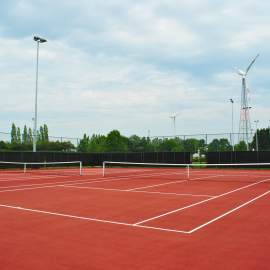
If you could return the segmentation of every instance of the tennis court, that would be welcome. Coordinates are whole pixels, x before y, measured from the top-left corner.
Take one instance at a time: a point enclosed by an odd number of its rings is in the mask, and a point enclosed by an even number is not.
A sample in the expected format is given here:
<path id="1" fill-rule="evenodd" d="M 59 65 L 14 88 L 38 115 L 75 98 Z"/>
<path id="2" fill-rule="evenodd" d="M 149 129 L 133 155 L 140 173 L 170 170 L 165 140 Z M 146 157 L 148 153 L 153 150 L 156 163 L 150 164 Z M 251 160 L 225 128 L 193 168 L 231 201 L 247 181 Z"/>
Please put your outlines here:
<path id="1" fill-rule="evenodd" d="M 110 167 L 105 170 L 101 168 L 82 168 L 82 177 L 76 168 L 63 169 L 29 170 L 25 174 L 23 168 L 16 170 L 0 170 L 0 210 L 1 222 L 0 261 L 1 269 L 269 269 L 270 261 L 268 254 L 270 246 L 270 217 L 269 213 L 270 199 L 270 170 L 261 170 L 241 168 L 205 168 L 195 167 L 187 172 L 186 168 L 156 168 L 152 166 L 138 167 L 125 165 Z"/>

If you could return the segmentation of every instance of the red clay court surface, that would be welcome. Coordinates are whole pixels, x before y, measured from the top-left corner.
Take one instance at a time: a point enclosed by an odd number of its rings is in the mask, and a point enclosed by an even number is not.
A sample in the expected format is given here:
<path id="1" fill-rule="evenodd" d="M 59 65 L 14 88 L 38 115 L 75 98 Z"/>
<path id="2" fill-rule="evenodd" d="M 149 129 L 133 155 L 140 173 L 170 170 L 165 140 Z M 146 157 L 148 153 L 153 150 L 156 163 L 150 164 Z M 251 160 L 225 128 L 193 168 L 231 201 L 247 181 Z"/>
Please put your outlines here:
<path id="1" fill-rule="evenodd" d="M 102 177 L 102 168 L 83 168 L 83 176 L 63 176 L 40 174 L 28 174 L 0 171 L 0 269 L 155 269 L 270 269 L 270 207 L 270 171 L 260 171 L 260 176 L 256 171 L 256 182 L 238 182 L 232 176 L 226 181 L 213 181 L 204 177 L 203 181 L 188 181 L 183 180 L 177 181 L 144 177 L 132 178 Z M 255 177 L 255 171 L 248 171 L 249 178 Z"/>

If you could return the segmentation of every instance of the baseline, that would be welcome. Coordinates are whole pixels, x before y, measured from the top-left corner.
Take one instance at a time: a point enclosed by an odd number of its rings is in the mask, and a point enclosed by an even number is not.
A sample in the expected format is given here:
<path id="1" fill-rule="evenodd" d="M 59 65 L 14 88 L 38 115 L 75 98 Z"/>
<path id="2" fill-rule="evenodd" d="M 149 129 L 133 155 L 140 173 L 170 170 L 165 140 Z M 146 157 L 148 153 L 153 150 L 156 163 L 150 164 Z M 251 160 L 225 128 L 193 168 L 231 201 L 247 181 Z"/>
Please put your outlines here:
<path id="1" fill-rule="evenodd" d="M 64 214 L 52 212 L 45 211 L 32 209 L 20 207 L 18 207 L 7 205 L 0 204 L 1 207 L 3 207 L 21 210 L 27 211 L 40 213 L 52 215 L 67 217 L 72 218 L 87 220 L 101 222 L 114 224 L 130 226 L 134 227 L 138 227 L 152 229 L 158 230 L 175 232 L 182 233 L 190 233 L 185 231 L 174 230 L 162 228 L 152 227 L 136 225 L 137 224 L 132 224 L 120 222 L 111 221 L 98 219 L 84 217 L 71 215 Z"/>

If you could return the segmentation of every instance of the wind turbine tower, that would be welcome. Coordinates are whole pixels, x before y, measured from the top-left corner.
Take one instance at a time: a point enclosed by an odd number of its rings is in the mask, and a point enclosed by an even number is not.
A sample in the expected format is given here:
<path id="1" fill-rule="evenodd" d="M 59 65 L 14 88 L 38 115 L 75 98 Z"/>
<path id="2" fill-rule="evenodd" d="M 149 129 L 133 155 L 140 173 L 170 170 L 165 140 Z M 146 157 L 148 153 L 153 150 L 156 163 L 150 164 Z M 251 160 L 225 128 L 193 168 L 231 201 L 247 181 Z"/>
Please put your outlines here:
<path id="1" fill-rule="evenodd" d="M 249 70 L 259 55 L 259 53 L 249 66 L 246 71 L 246 72 L 242 71 L 235 67 L 238 71 L 238 74 L 242 76 L 242 80 L 241 101 L 240 117 L 239 128 L 239 135 L 238 140 L 241 141 L 245 141 L 247 145 L 247 150 L 249 150 L 249 148 L 248 143 L 252 141 L 251 123 L 250 122 L 249 107 L 248 102 L 250 102 L 249 90 L 246 77 Z"/>
<path id="2" fill-rule="evenodd" d="M 180 112 L 174 116 L 171 116 L 169 117 L 173 119 L 172 125 L 174 126 L 172 126 L 173 134 L 174 138 L 176 134 L 175 122 L 175 118 L 182 112 Z"/>

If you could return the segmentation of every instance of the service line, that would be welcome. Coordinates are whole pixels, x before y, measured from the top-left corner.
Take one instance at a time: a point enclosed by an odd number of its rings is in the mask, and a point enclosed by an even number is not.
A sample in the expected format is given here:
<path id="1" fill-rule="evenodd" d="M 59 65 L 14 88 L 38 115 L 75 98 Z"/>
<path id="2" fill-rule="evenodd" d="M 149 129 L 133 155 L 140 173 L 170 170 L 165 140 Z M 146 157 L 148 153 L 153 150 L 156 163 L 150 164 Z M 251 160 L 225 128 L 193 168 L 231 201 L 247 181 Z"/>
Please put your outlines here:
<path id="1" fill-rule="evenodd" d="M 205 202 L 221 197 L 226 195 L 243 189 L 260 183 L 270 180 L 270 179 L 266 179 L 268 180 L 263 180 L 256 183 L 251 184 L 237 189 L 233 190 L 217 196 L 210 198 L 194 204 L 184 207 L 168 212 L 154 217 L 150 218 L 146 220 L 141 221 L 135 224 L 140 224 L 156 219 L 173 213 L 189 208 Z"/>

